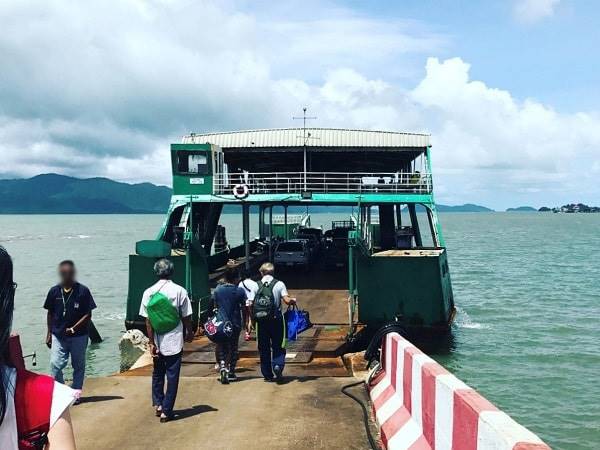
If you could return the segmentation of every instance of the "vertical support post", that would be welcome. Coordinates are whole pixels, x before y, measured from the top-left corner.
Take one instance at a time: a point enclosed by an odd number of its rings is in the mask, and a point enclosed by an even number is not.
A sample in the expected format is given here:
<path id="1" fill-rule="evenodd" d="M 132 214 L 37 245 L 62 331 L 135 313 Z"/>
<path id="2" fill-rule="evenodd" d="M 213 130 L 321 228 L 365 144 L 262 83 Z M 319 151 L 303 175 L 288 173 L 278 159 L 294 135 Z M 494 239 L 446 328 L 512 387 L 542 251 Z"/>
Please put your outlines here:
<path id="1" fill-rule="evenodd" d="M 355 290 L 354 275 L 354 244 L 350 244 L 348 247 L 348 275 L 349 295 L 353 295 Z M 356 231 L 350 231 L 349 233 L 352 239 L 356 239 Z"/>
<path id="2" fill-rule="evenodd" d="M 361 239 L 365 239 L 365 229 L 367 225 L 367 207 L 365 206 L 359 206 L 360 211 L 359 236 Z"/>
<path id="3" fill-rule="evenodd" d="M 192 283 L 191 276 L 191 254 L 192 250 L 193 230 L 193 204 L 192 197 L 190 194 L 189 205 L 189 229 L 187 230 L 185 239 L 186 255 L 185 262 L 186 260 L 185 282 L 186 286 L 185 287 L 188 293 L 191 300 L 193 301 Z"/>
<path id="4" fill-rule="evenodd" d="M 437 210 L 434 201 L 429 205 L 429 209 L 431 212 L 431 223 L 434 228 L 435 232 L 435 238 L 437 241 L 437 245 L 441 247 L 445 247 L 445 242 L 442 231 L 440 222 L 437 214 Z"/>
<path id="5" fill-rule="evenodd" d="M 191 194 L 190 196 L 188 205 L 189 211 L 189 223 L 187 224 L 188 228 L 184 232 L 185 263 L 185 287 L 193 305 L 195 302 L 192 284 L 192 275 L 191 268 L 192 260 L 191 258 L 193 238 L 193 200 Z M 198 314 L 194 314 L 193 320 L 195 329 L 197 322 Z M 196 310 L 200 310 L 200 304 Z"/>
<path id="6" fill-rule="evenodd" d="M 367 241 L 369 251 L 372 251 L 372 234 L 371 221 L 372 207 L 369 205 L 366 210 L 367 212 L 367 225 L 365 230 Z"/>
<path id="7" fill-rule="evenodd" d="M 425 157 L 426 155 L 425 164 L 426 171 L 429 175 L 431 172 L 431 159 L 430 152 L 431 146 L 428 146 L 426 150 Z"/>
<path id="8" fill-rule="evenodd" d="M 349 233 L 348 260 L 348 278 L 349 290 L 348 303 L 349 325 L 349 332 L 353 333 L 353 323 L 355 304 L 356 293 L 357 289 L 355 281 L 356 274 L 355 255 L 355 251 L 354 247 L 356 244 L 358 230 L 351 230 Z"/>
<path id="9" fill-rule="evenodd" d="M 264 206 L 260 205 L 259 208 L 259 238 L 263 241 L 265 237 L 265 233 L 264 228 L 265 228 L 264 213 L 265 210 Z"/>
<path id="10" fill-rule="evenodd" d="M 426 209 L 429 225 L 432 238 L 434 247 L 439 247 L 439 239 L 438 237 L 436 228 L 434 223 L 433 214 L 430 208 L 426 206 Z"/>
<path id="11" fill-rule="evenodd" d="M 418 219 L 416 211 L 416 205 L 413 203 L 409 203 L 408 206 L 411 222 L 412 228 L 414 233 L 415 243 L 417 247 L 422 247 L 422 239 L 419 227 Z"/>
<path id="12" fill-rule="evenodd" d="M 435 230 L 435 239 L 437 239 L 438 245 L 441 247 L 445 247 L 445 242 L 440 222 L 437 213 L 433 192 L 433 183 L 431 165 L 431 148 L 432 147 L 428 146 L 426 152 L 426 164 L 428 175 L 428 182 L 427 186 L 429 190 L 429 194 L 431 198 L 431 202 L 428 206 L 431 212 L 430 220 Z M 434 234 L 432 231 L 432 235 Z"/>
<path id="13" fill-rule="evenodd" d="M 306 108 L 304 108 L 303 111 L 303 136 L 304 170 L 304 187 L 303 191 L 306 192 L 307 190 L 307 147 L 306 124 Z"/>
<path id="14" fill-rule="evenodd" d="M 395 205 L 396 215 L 396 220 L 397 228 L 401 228 L 402 226 L 402 216 L 401 212 L 402 208 L 402 206 L 400 203 Z"/>
<path id="15" fill-rule="evenodd" d="M 250 264 L 249 260 L 250 258 L 249 227 L 249 206 L 246 202 L 242 204 L 243 220 L 243 237 L 245 252 L 245 268 L 248 272 L 250 268 Z"/>
<path id="16" fill-rule="evenodd" d="M 394 213 L 394 204 L 378 204 L 379 212 L 379 220 L 380 242 L 379 242 L 381 250 L 386 250 L 394 248 L 396 245 L 395 220 Z"/>
<path id="17" fill-rule="evenodd" d="M 285 240 L 288 240 L 289 238 L 288 225 L 288 206 L 286 205 L 284 205 L 284 232 Z"/>
<path id="18" fill-rule="evenodd" d="M 269 262 L 273 262 L 273 226 L 272 228 L 273 222 L 273 207 L 271 204 L 269 207 Z"/>
<path id="19" fill-rule="evenodd" d="M 304 183 L 303 181 L 304 186 L 303 191 L 306 192 L 307 192 L 307 153 L 306 142 L 305 140 L 304 147 Z"/>

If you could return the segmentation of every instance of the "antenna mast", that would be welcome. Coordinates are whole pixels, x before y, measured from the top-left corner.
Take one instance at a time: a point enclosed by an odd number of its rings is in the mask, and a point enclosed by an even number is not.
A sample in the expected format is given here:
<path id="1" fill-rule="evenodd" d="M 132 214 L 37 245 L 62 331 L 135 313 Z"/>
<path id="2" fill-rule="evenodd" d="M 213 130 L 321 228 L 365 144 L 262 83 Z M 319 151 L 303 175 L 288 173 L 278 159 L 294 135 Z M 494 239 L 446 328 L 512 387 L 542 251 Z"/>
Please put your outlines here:
<path id="1" fill-rule="evenodd" d="M 307 120 L 314 120 L 318 118 L 315 116 L 311 117 L 307 117 L 306 112 L 307 114 L 307 107 L 303 107 L 303 117 L 293 117 L 294 120 L 303 120 L 303 136 L 296 136 L 303 139 L 303 164 L 304 162 L 303 178 L 304 192 L 308 191 L 307 190 L 307 147 L 308 141 L 311 137 L 310 133 L 307 134 L 306 123 Z M 311 138 L 313 139 L 317 139 L 319 138 Z"/>

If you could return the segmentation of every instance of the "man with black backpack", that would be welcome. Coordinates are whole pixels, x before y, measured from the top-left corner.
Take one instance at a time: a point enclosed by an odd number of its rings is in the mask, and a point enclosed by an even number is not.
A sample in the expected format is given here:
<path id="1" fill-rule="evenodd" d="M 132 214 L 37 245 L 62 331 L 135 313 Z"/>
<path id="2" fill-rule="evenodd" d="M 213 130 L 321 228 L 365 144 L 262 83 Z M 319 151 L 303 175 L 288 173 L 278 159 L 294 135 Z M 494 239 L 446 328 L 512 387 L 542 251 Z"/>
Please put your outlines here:
<path id="1" fill-rule="evenodd" d="M 259 270 L 262 277 L 258 284 L 258 288 L 251 305 L 253 318 L 256 323 L 258 347 L 260 355 L 261 371 L 265 381 L 270 382 L 274 381 L 281 382 L 285 362 L 286 348 L 286 336 L 285 323 L 281 308 L 282 302 L 288 305 L 296 304 L 296 299 L 289 296 L 286 286 L 283 282 L 274 278 L 274 264 L 267 262 L 262 265 Z"/>
<path id="2" fill-rule="evenodd" d="M 148 336 L 150 340 L 150 348 L 153 359 L 152 390 L 152 399 L 155 410 L 156 416 L 160 418 L 160 422 L 167 422 L 172 418 L 174 405 L 177 395 L 184 340 L 190 342 L 193 338 L 192 321 L 191 323 L 192 307 L 186 290 L 171 280 L 174 270 L 174 264 L 169 260 L 164 258 L 157 261 L 154 265 L 154 271 L 159 280 L 145 291 L 143 295 L 139 314 L 146 319 L 146 327 Z M 167 381 L 165 392 L 165 376 Z"/>

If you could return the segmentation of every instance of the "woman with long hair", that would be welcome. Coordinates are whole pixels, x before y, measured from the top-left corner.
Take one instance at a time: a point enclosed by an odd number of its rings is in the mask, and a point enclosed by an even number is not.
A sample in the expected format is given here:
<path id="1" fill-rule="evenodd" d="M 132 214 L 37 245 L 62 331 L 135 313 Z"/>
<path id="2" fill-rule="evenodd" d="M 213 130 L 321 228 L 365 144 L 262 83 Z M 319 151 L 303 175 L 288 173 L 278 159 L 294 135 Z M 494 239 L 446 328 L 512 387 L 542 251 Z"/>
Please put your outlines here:
<path id="1" fill-rule="evenodd" d="M 52 450 L 56 449 L 75 450 L 75 442 L 68 407 L 75 401 L 74 392 L 69 388 L 45 376 L 34 374 L 23 369 L 17 369 L 11 358 L 15 357 L 9 351 L 16 285 L 13 278 L 13 264 L 10 256 L 4 248 L 0 246 L 0 449 L 5 450 L 36 449 Z M 41 425 L 34 429 L 23 428 L 37 421 L 32 419 L 35 412 L 35 420 L 43 415 L 47 405 L 46 418 L 41 420 Z M 21 421 L 17 421 L 18 416 Z"/>

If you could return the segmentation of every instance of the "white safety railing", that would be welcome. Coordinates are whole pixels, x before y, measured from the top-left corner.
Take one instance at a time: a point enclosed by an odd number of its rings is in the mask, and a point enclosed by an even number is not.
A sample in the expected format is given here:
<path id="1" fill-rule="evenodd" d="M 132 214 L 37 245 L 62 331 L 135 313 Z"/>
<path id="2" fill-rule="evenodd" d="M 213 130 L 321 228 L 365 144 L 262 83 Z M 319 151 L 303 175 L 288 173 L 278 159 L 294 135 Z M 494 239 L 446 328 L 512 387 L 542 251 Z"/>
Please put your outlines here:
<path id="1" fill-rule="evenodd" d="M 213 190 L 215 194 L 231 194 L 235 185 L 247 185 L 251 194 L 270 194 L 285 193 L 292 194 L 305 192 L 322 193 L 402 193 L 428 194 L 432 192 L 432 178 L 430 173 L 347 173 L 325 172 L 289 172 L 267 173 L 246 173 L 238 173 L 218 174 L 213 177 Z"/>

